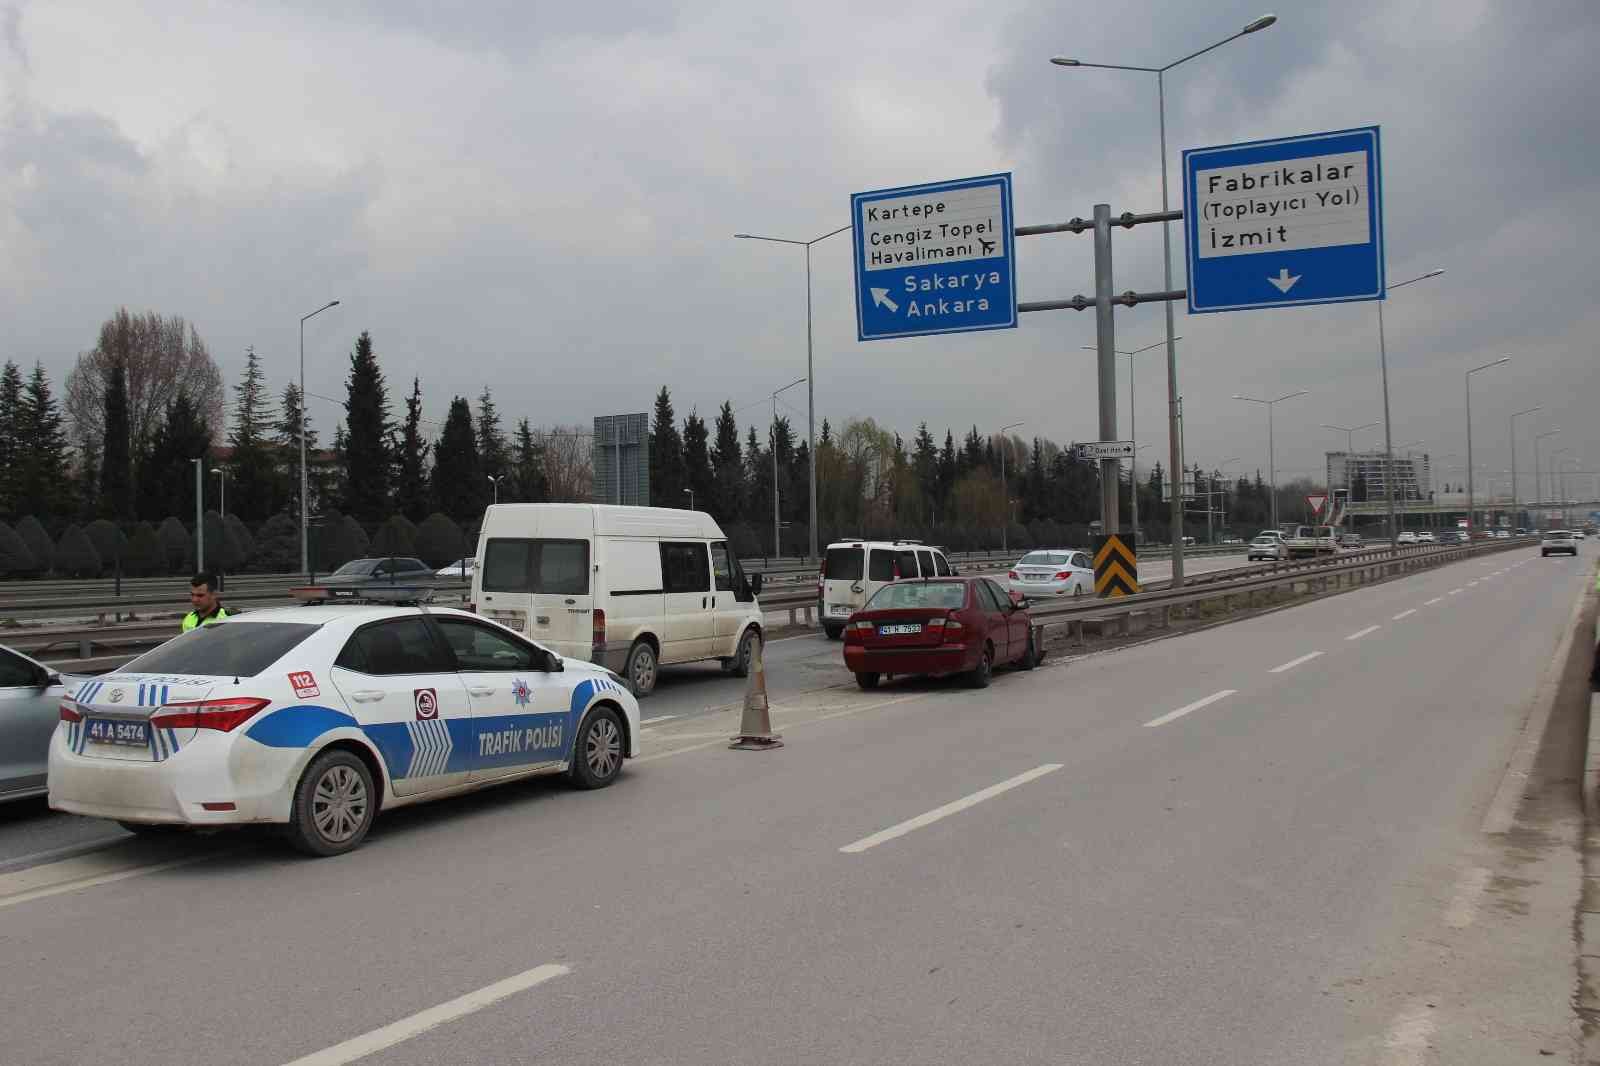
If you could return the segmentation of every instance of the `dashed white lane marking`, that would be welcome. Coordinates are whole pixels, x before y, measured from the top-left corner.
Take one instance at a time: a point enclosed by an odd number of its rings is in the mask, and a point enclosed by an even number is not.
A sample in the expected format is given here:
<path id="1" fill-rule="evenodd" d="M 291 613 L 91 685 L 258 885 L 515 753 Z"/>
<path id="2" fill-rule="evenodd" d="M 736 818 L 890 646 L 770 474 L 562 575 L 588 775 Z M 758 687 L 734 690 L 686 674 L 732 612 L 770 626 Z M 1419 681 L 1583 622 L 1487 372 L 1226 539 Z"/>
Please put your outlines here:
<path id="1" fill-rule="evenodd" d="M 846 845 L 839 849 L 842 853 L 857 854 L 927 826 L 1062 768 L 1063 764 L 1045 764 L 1026 772 Z"/>
<path id="2" fill-rule="evenodd" d="M 667 714 L 649 718 L 641 719 L 641 724 L 647 726 L 680 718 L 680 715 L 672 714 Z"/>
<path id="3" fill-rule="evenodd" d="M 342 1066 L 394 1046 L 440 1026 L 491 1006 L 518 993 L 571 972 L 568 966 L 557 964 L 546 964 L 505 979 L 326 1049 L 292 1061 L 286 1066 Z"/>
<path id="4" fill-rule="evenodd" d="M 1475 919 L 1479 902 L 1491 876 L 1491 870 L 1481 867 L 1473 867 L 1464 872 L 1458 884 L 1457 890 L 1444 915 L 1444 922 L 1452 928 L 1463 929 L 1471 925 Z"/>
<path id="5" fill-rule="evenodd" d="M 1450 591 L 1448 595 L 1456 595 L 1461 593 L 1465 590 L 1462 588 L 1457 588 Z"/>
<path id="6" fill-rule="evenodd" d="M 1398 621 L 1416 613 L 1416 609 L 1409 609 L 1391 617 L 1393 621 Z"/>
<path id="7" fill-rule="evenodd" d="M 1353 641 L 1361 638 L 1381 628 L 1379 625 L 1373 625 L 1357 631 L 1344 638 L 1347 641 Z"/>
<path id="8" fill-rule="evenodd" d="M 1425 606 L 1431 606 L 1440 603 L 1445 597 L 1438 597 L 1433 599 L 1426 601 Z"/>
<path id="9" fill-rule="evenodd" d="M 1416 1066 L 1424 1062 L 1429 1044 L 1437 1029 L 1430 1007 L 1423 1003 L 1414 1003 L 1394 1020 L 1385 1036 L 1383 1066 Z"/>
<path id="10" fill-rule="evenodd" d="M 1323 651 L 1315 651 L 1306 654 L 1270 669 L 1268 673 L 1283 673 L 1300 665 L 1315 659 L 1323 655 Z"/>
<path id="11" fill-rule="evenodd" d="M 1467 588 L 1476 587 L 1480 582 L 1475 580 L 1468 583 Z"/>
<path id="12" fill-rule="evenodd" d="M 1236 694 L 1237 690 L 1229 689 L 1217 692 L 1143 724 L 1147 728 L 1159 727 L 1227 697 Z"/>

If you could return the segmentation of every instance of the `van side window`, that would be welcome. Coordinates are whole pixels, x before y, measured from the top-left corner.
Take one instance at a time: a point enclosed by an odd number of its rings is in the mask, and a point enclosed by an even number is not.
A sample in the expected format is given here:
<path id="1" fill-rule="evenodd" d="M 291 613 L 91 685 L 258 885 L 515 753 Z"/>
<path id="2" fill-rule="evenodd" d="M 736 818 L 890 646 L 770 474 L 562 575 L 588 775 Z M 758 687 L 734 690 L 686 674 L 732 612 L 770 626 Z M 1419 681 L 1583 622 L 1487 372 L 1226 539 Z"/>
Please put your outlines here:
<path id="1" fill-rule="evenodd" d="M 899 573 L 902 578 L 918 578 L 917 559 L 917 554 L 913 549 L 896 552 L 897 557 Z"/>
<path id="2" fill-rule="evenodd" d="M 942 553 L 935 553 L 934 557 L 937 575 L 942 577 L 945 576 L 951 576 L 952 571 L 946 558 Z"/>
<path id="3" fill-rule="evenodd" d="M 894 580 L 894 553 L 886 549 L 872 549 L 869 556 L 867 578 L 872 581 L 888 582 Z"/>
<path id="4" fill-rule="evenodd" d="M 737 587 L 731 555 L 725 542 L 714 542 L 711 546 L 711 557 L 716 591 L 735 591 Z"/>
<path id="5" fill-rule="evenodd" d="M 934 559 L 931 552 L 922 550 L 918 550 L 917 554 L 922 576 L 926 577 L 934 575 L 935 571 Z"/>
<path id="6" fill-rule="evenodd" d="M 667 542 L 660 543 L 660 550 L 664 590 L 667 594 L 708 592 L 711 587 L 709 561 L 705 542 Z"/>

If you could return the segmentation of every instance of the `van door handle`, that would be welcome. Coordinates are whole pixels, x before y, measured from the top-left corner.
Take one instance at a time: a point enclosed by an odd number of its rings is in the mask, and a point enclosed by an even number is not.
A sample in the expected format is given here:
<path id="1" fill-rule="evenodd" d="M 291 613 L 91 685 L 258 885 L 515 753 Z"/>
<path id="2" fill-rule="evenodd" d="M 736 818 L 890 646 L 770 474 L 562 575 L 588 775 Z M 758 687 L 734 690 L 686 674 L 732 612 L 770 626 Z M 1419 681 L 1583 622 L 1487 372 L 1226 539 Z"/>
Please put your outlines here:
<path id="1" fill-rule="evenodd" d="M 385 692 L 381 690 L 356 690 L 351 693 L 351 697 L 354 701 L 363 703 L 380 701 L 385 697 Z"/>
<path id="2" fill-rule="evenodd" d="M 576 603 L 576 600 L 572 598 L 568 598 L 564 600 L 566 605 L 570 606 Z"/>
<path id="3" fill-rule="evenodd" d="M 496 690 L 493 686 L 469 686 L 468 689 L 470 695 L 478 697 L 486 697 L 494 694 Z"/>

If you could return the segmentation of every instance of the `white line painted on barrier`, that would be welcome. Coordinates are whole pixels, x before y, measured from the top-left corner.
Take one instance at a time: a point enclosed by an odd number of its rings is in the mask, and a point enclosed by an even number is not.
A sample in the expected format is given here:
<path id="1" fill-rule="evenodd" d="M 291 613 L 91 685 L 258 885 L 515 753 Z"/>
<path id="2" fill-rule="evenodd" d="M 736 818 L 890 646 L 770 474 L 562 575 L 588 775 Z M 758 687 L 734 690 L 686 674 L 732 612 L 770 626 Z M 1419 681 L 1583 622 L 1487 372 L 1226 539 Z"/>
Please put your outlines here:
<path id="1" fill-rule="evenodd" d="M 1436 598 L 1426 601 L 1425 606 L 1431 606 L 1440 603 L 1445 597 L 1436 597 Z"/>
<path id="2" fill-rule="evenodd" d="M 1432 1018 L 1433 1010 L 1424 1003 L 1416 1003 L 1400 1014 L 1390 1026 L 1384 1041 L 1384 1066 L 1418 1066 L 1425 1061 L 1429 1045 L 1438 1028 Z"/>
<path id="3" fill-rule="evenodd" d="M 286 1066 L 343 1066 L 396 1045 L 440 1026 L 491 1006 L 518 993 L 571 972 L 566 965 L 547 964 L 526 971 L 329 1048 L 292 1061 Z"/>
<path id="4" fill-rule="evenodd" d="M 1452 928 L 1463 929 L 1471 925 L 1475 919 L 1479 901 L 1490 879 L 1491 870 L 1481 867 L 1473 867 L 1464 872 L 1455 894 L 1444 915 L 1444 922 Z"/>
<path id="5" fill-rule="evenodd" d="M 1147 729 L 1161 726 L 1230 696 L 1236 694 L 1237 690 L 1227 689 L 1218 692 L 1154 719 L 1143 724 Z"/>
<path id="6" fill-rule="evenodd" d="M 1392 617 L 1392 621 L 1398 621 L 1416 613 L 1416 609 L 1409 609 Z"/>
<path id="7" fill-rule="evenodd" d="M 1376 631 L 1382 627 L 1379 625 L 1373 625 L 1357 631 L 1344 638 L 1347 641 L 1353 641 L 1359 639 Z"/>
<path id="8" fill-rule="evenodd" d="M 1063 764 L 1045 764 L 913 818 L 839 848 L 842 853 L 857 854 L 953 815 L 1062 768 Z"/>
<path id="9" fill-rule="evenodd" d="M 1268 673 L 1282 673 L 1322 656 L 1324 653 L 1319 650 L 1306 654 L 1270 669 Z"/>

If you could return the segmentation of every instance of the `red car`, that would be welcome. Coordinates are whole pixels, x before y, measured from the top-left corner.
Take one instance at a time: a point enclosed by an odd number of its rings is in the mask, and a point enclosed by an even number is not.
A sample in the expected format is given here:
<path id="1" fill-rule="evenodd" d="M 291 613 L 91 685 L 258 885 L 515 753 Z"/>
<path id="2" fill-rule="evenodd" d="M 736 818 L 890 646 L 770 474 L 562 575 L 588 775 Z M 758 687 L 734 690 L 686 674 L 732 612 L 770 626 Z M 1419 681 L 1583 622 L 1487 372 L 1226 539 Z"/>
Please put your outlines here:
<path id="1" fill-rule="evenodd" d="M 1027 671 L 1043 659 L 1024 597 L 1011 597 L 992 580 L 984 577 L 955 577 L 901 582 L 884 586 L 863 608 L 851 615 L 844 631 L 844 661 L 862 689 L 874 689 L 883 675 L 944 675 L 964 673 L 975 688 L 988 686 L 994 666 L 1014 663 Z"/>

